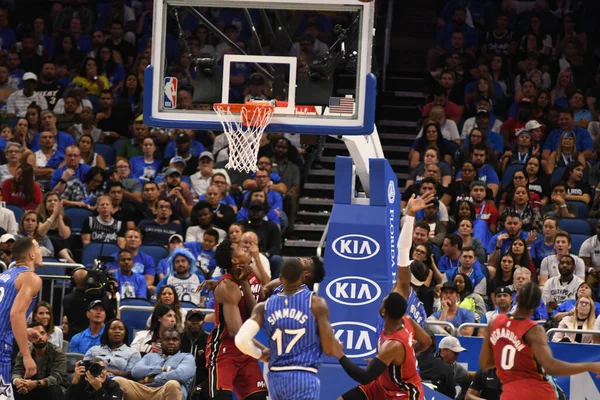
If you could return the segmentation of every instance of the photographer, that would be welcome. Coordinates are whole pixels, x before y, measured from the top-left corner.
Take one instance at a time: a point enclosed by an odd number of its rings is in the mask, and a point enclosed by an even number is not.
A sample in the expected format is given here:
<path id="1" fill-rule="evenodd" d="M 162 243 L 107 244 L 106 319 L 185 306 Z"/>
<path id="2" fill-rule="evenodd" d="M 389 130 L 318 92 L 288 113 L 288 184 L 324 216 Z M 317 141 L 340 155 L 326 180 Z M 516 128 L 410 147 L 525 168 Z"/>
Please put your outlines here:
<path id="1" fill-rule="evenodd" d="M 90 289 L 90 285 L 87 280 L 90 270 L 81 268 L 74 271 L 73 275 L 74 291 L 63 298 L 64 315 L 67 315 L 69 329 L 66 340 L 70 340 L 74 335 L 86 330 L 89 326 L 89 321 L 87 316 L 88 306 L 92 301 L 99 300 L 102 302 L 106 313 L 106 321 L 116 317 L 116 303 L 110 299 L 105 289 L 100 289 L 96 290 Z"/>
<path id="2" fill-rule="evenodd" d="M 96 357 L 88 362 L 79 361 L 76 366 L 72 382 L 67 391 L 65 398 L 67 400 L 80 400 L 89 399 L 94 400 L 107 399 L 121 399 L 123 396 L 123 392 L 117 382 L 107 379 L 107 370 L 105 362 L 100 358 Z"/>

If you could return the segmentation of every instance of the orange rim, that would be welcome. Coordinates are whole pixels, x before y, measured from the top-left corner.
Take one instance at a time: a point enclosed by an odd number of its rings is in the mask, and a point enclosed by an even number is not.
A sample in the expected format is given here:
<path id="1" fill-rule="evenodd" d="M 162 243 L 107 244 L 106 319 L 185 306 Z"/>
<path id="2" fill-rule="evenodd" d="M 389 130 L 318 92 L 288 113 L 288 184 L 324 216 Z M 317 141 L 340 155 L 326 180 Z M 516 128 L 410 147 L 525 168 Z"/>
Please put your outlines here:
<path id="1" fill-rule="evenodd" d="M 242 120 L 242 124 L 245 126 L 266 126 L 271 118 L 263 118 L 255 119 L 256 112 L 268 110 L 269 115 L 273 113 L 275 108 L 273 105 L 267 102 L 251 102 L 242 104 L 236 103 L 218 103 L 214 104 L 213 109 L 218 112 L 226 112 L 226 111 L 237 114 L 241 114 Z M 245 110 L 245 114 L 241 112 Z"/>

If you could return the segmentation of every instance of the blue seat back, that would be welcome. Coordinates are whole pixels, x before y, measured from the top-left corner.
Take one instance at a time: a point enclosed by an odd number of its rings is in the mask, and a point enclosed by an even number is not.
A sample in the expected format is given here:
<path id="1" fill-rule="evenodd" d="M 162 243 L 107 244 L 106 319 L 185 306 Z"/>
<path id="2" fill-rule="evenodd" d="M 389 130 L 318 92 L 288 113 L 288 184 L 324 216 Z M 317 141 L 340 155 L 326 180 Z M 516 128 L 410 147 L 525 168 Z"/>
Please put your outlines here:
<path id="1" fill-rule="evenodd" d="M 148 319 L 151 315 L 154 309 L 152 306 L 147 306 L 143 307 L 137 306 L 120 306 L 120 313 L 121 319 L 125 323 L 128 329 L 128 343 L 130 343 L 137 332 L 145 329 Z"/>
<path id="2" fill-rule="evenodd" d="M 105 161 L 107 166 L 113 165 L 115 164 L 116 156 L 116 150 L 111 146 L 105 144 L 99 143 L 95 143 L 94 146 L 95 151 L 103 157 Z"/>
<path id="3" fill-rule="evenodd" d="M 132 140 L 130 139 L 124 138 L 116 141 L 112 146 L 114 148 L 115 152 L 118 152 L 120 146 L 128 140 Z"/>
<path id="4" fill-rule="evenodd" d="M 191 302 L 185 301 L 180 301 L 181 305 L 181 308 L 190 309 L 194 309 L 199 308 L 197 305 Z"/>
<path id="5" fill-rule="evenodd" d="M 88 217 L 93 216 L 93 213 L 89 209 L 73 207 L 65 208 L 64 212 L 71 220 L 71 229 L 73 233 L 77 234 L 81 234 L 83 224 L 87 221 Z"/>
<path id="6" fill-rule="evenodd" d="M 550 178 L 550 184 L 551 186 L 558 182 L 558 181 L 562 180 L 562 178 L 566 169 L 566 167 L 557 167 L 553 172 Z"/>
<path id="7" fill-rule="evenodd" d="M 589 236 L 591 235 L 590 230 L 590 226 L 587 221 L 583 219 L 569 218 L 561 218 L 559 221 L 559 228 L 571 234 L 577 234 Z"/>
<path id="8" fill-rule="evenodd" d="M 11 204 L 6 204 L 6 208 L 10 210 L 14 213 L 17 224 L 19 224 L 25 212 L 21 207 Z"/>
<path id="9" fill-rule="evenodd" d="M 589 237 L 588 235 L 572 234 L 574 235 L 570 235 L 572 244 L 571 245 L 570 253 L 577 255 L 579 254 L 580 248 L 584 241 L 588 239 Z"/>
<path id="10" fill-rule="evenodd" d="M 153 306 L 151 302 L 145 299 L 139 298 L 125 298 L 127 299 L 122 299 L 120 302 L 120 306 L 146 306 L 151 307 Z"/>
<path id="11" fill-rule="evenodd" d="M 98 256 L 112 256 L 114 253 L 119 251 L 119 247 L 113 244 L 99 243 L 93 242 L 83 248 L 81 259 L 81 263 L 87 267 L 91 267 Z"/>
<path id="12" fill-rule="evenodd" d="M 141 245 L 138 251 L 147 255 L 154 259 L 155 266 L 158 266 L 160 260 L 167 258 L 169 256 L 169 252 L 163 247 L 159 246 L 147 246 Z"/>
<path id="13" fill-rule="evenodd" d="M 585 203 L 577 201 L 567 201 L 566 204 L 571 204 L 576 206 L 578 211 L 578 216 L 577 214 L 578 219 L 584 219 L 588 218 L 589 214 L 589 206 Z"/>

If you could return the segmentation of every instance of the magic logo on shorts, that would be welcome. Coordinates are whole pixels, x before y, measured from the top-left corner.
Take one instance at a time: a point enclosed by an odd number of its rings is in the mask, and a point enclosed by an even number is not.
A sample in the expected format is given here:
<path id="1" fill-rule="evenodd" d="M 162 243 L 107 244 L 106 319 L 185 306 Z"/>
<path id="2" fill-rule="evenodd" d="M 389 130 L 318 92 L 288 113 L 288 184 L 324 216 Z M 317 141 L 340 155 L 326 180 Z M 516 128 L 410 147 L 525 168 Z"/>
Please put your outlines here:
<path id="1" fill-rule="evenodd" d="M 165 77 L 164 80 L 163 108 L 171 110 L 177 108 L 177 99 L 178 79 L 174 77 Z"/>

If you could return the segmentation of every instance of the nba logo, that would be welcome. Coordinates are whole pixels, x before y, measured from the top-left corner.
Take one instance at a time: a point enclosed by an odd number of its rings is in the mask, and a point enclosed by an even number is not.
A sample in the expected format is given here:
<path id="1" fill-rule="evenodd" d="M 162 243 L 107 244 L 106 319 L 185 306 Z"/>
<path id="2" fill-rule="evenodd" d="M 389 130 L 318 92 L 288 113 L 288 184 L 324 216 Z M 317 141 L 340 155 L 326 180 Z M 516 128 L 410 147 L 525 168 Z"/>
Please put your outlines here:
<path id="1" fill-rule="evenodd" d="M 178 79 L 174 77 L 165 77 L 164 81 L 164 85 L 163 108 L 166 109 L 175 109 L 177 105 L 177 93 Z"/>

